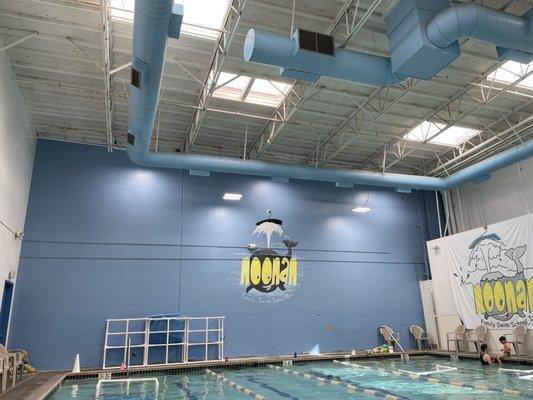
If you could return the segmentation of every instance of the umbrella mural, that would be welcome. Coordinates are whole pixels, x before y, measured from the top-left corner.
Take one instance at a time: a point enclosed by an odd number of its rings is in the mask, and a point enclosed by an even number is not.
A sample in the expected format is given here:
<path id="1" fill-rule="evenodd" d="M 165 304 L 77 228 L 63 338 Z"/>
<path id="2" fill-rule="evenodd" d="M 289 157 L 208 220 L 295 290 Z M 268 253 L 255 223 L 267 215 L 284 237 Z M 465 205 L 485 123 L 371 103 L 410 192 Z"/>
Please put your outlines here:
<path id="1" fill-rule="evenodd" d="M 465 269 L 466 274 L 465 278 L 465 282 L 470 283 L 478 282 L 485 273 L 499 272 L 503 275 L 513 275 L 517 270 L 515 262 L 506 255 L 508 248 L 497 233 L 487 234 L 486 230 L 482 235 L 477 238 L 469 245 L 470 253 L 467 265 Z"/>

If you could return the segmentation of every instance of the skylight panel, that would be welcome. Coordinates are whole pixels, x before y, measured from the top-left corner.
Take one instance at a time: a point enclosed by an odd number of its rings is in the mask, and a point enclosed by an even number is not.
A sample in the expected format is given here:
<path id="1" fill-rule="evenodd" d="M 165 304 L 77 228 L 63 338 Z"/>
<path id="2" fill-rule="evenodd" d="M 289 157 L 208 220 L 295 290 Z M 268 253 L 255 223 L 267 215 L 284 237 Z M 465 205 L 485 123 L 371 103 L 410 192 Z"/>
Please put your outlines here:
<path id="1" fill-rule="evenodd" d="M 255 79 L 255 80 L 247 97 L 246 101 L 253 103 L 274 106 L 278 106 L 284 98 L 290 88 L 290 85 L 285 83 L 269 81 L 264 79 Z"/>
<path id="2" fill-rule="evenodd" d="M 217 39 L 224 23 L 224 21 L 231 0 L 181 0 L 174 2 L 183 4 L 184 10 L 184 14 L 183 23 L 181 31 L 183 34 L 201 37 L 211 39 Z M 133 20 L 134 0 L 110 0 L 111 17 L 118 19 L 131 22 Z"/>
<path id="3" fill-rule="evenodd" d="M 511 84 L 517 81 L 523 76 L 529 72 L 533 70 L 533 62 L 526 64 L 521 63 L 513 61 L 507 61 L 502 65 L 487 76 L 487 78 L 501 83 L 507 84 Z M 521 82 L 516 85 L 517 87 L 521 87 L 533 90 L 533 75 L 525 79 Z"/>
<path id="4" fill-rule="evenodd" d="M 455 147 L 463 143 L 480 132 L 479 130 L 458 126 L 452 126 L 442 132 L 436 137 L 430 140 L 429 143 L 441 145 L 451 146 Z M 424 121 L 404 136 L 405 139 L 407 139 L 421 142 L 426 140 L 434 135 L 447 125 L 428 121 Z"/>
<path id="5" fill-rule="evenodd" d="M 183 25 L 182 30 L 185 33 L 205 37 L 218 38 L 219 32 L 222 28 L 229 6 L 230 0 L 182 0 L 184 11 L 184 17 L 183 22 L 191 25 Z"/>
<path id="6" fill-rule="evenodd" d="M 213 92 L 213 96 L 237 101 L 242 100 L 243 95 L 246 89 L 250 83 L 251 78 L 244 76 L 240 76 L 233 74 L 222 72 L 221 73 L 218 80 L 215 86 L 221 86 Z"/>
<path id="7" fill-rule="evenodd" d="M 213 96 L 220 98 L 257 104 L 274 107 L 278 106 L 283 100 L 290 89 L 290 84 L 245 76 L 222 72 L 216 84 L 218 88 L 214 91 Z"/>

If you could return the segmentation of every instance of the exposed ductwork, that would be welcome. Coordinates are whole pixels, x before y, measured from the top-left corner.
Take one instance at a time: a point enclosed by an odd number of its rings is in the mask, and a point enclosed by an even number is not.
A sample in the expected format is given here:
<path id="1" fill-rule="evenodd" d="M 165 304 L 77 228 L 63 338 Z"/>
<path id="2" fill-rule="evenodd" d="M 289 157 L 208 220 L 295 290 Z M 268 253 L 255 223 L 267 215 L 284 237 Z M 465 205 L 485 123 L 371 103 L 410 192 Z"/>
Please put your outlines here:
<path id="1" fill-rule="evenodd" d="M 326 55 L 299 49 L 298 31 L 290 38 L 268 33 L 254 29 L 250 29 L 246 37 L 244 47 L 244 59 L 248 61 L 278 66 L 282 69 L 281 75 L 292 78 L 309 81 L 314 81 L 320 76 L 324 76 L 363 83 L 374 86 L 380 86 L 393 85 L 403 81 L 407 78 L 394 74 L 390 58 L 383 57 L 337 48 L 334 56 Z"/>
<path id="2" fill-rule="evenodd" d="M 533 60 L 533 8 L 522 17 L 513 15 L 473 3 L 450 6 L 448 0 L 400 0 L 387 17 L 387 29 L 390 47 L 390 58 L 337 48 L 329 54 L 308 50 L 299 39 L 300 29 L 289 38 L 252 29 L 247 34 L 244 46 L 244 58 L 248 61 L 266 64 L 280 67 L 282 76 L 290 77 L 313 82 L 321 76 L 337 78 L 375 86 L 393 85 L 408 78 L 430 79 L 457 58 L 460 54 L 458 39 L 462 37 L 470 37 L 496 45 L 499 56 L 503 59 L 509 59 L 521 62 L 529 62 Z"/>
<path id="3" fill-rule="evenodd" d="M 180 7 L 173 7 L 173 0 L 136 0 L 135 5 L 133 41 L 132 78 L 127 152 L 132 161 L 143 166 L 172 168 L 196 171 L 241 174 L 290 179 L 297 179 L 337 183 L 343 185 L 357 184 L 389 187 L 403 189 L 445 190 L 469 181 L 474 181 L 485 177 L 494 171 L 527 158 L 533 154 L 533 140 L 527 143 L 499 154 L 445 178 L 430 177 L 388 173 L 383 174 L 370 172 L 268 163 L 259 161 L 243 161 L 239 159 L 185 154 L 150 152 L 150 143 L 161 82 L 167 37 L 178 38 L 182 14 Z"/>
<path id="4" fill-rule="evenodd" d="M 435 15 L 426 27 L 427 38 L 435 47 L 446 48 L 462 37 L 474 38 L 481 41 L 498 46 L 498 53 L 504 57 L 508 50 L 521 55 L 516 61 L 527 62 L 533 60 L 533 9 L 531 9 L 522 17 L 495 10 L 475 3 L 469 3 L 449 7 Z"/>

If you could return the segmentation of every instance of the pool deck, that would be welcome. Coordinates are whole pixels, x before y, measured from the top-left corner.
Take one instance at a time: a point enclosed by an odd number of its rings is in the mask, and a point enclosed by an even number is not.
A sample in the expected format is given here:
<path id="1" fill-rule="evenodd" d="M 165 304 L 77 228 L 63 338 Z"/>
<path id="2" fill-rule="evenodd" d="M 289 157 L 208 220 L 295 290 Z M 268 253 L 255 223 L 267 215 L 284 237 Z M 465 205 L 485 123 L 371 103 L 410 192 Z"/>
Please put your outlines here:
<path id="1" fill-rule="evenodd" d="M 21 383 L 0 395 L 0 399 L 5 400 L 39 400 L 43 399 L 66 377 L 67 373 L 63 372 L 42 372 L 28 375 L 24 377 Z"/>
<path id="2" fill-rule="evenodd" d="M 293 355 L 245 357 L 228 359 L 228 361 L 215 361 L 192 363 L 178 365 L 140 366 L 130 368 L 130 374 L 139 375 L 154 372 L 173 372 L 224 368 L 239 368 L 245 366 L 256 366 L 265 364 L 280 363 L 289 360 L 296 362 L 306 362 L 330 361 L 334 359 L 350 360 L 373 359 L 396 357 L 400 357 L 401 353 L 368 354 L 363 352 L 352 353 L 348 352 L 338 352 L 319 355 L 302 354 L 295 358 Z M 99 373 L 112 373 L 114 377 L 126 376 L 126 372 L 118 369 L 109 369 L 105 370 L 83 370 L 78 373 L 71 373 L 64 371 L 41 372 L 27 376 L 15 387 L 0 395 L 1 400 L 43 400 L 60 383 L 65 379 L 71 380 L 97 378 Z M 460 358 L 477 359 L 479 355 L 471 353 L 457 353 L 449 351 L 427 350 L 418 351 L 414 350 L 405 352 L 411 356 L 420 356 L 425 355 L 442 356 L 459 355 Z M 508 363 L 522 363 L 533 364 L 533 356 L 513 356 Z"/>

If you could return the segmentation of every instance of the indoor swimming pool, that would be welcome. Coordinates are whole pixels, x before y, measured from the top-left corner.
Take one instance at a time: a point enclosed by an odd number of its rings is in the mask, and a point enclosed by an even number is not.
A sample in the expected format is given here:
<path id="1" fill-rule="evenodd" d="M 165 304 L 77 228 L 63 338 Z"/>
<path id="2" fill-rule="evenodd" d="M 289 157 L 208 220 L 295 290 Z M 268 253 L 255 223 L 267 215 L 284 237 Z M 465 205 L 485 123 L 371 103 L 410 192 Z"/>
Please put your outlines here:
<path id="1" fill-rule="evenodd" d="M 519 373 L 501 373 L 498 366 L 482 367 L 477 360 L 462 360 L 452 363 L 448 357 L 419 356 L 405 363 L 398 359 L 364 360 L 350 360 L 337 363 L 330 361 L 298 363 L 284 365 L 223 369 L 215 369 L 214 373 L 225 376 L 225 380 L 202 371 L 150 376 L 158 379 L 156 385 L 153 381 L 131 382 L 128 389 L 125 383 L 114 383 L 103 385 L 97 396 L 97 379 L 87 380 L 67 380 L 46 400 L 89 399 L 121 400 L 228 399 L 248 399 L 252 398 L 278 400 L 361 399 L 384 398 L 405 400 L 442 399 L 503 399 L 533 398 L 533 386 L 530 380 L 519 379 Z M 504 365 L 506 369 L 529 370 L 532 366 L 518 365 Z M 473 388 L 478 385 L 486 385 L 489 389 Z M 238 385 L 238 389 L 230 386 L 229 382 Z M 445 371 L 432 372 L 439 368 Z M 142 378 L 149 377 L 143 374 Z"/>

